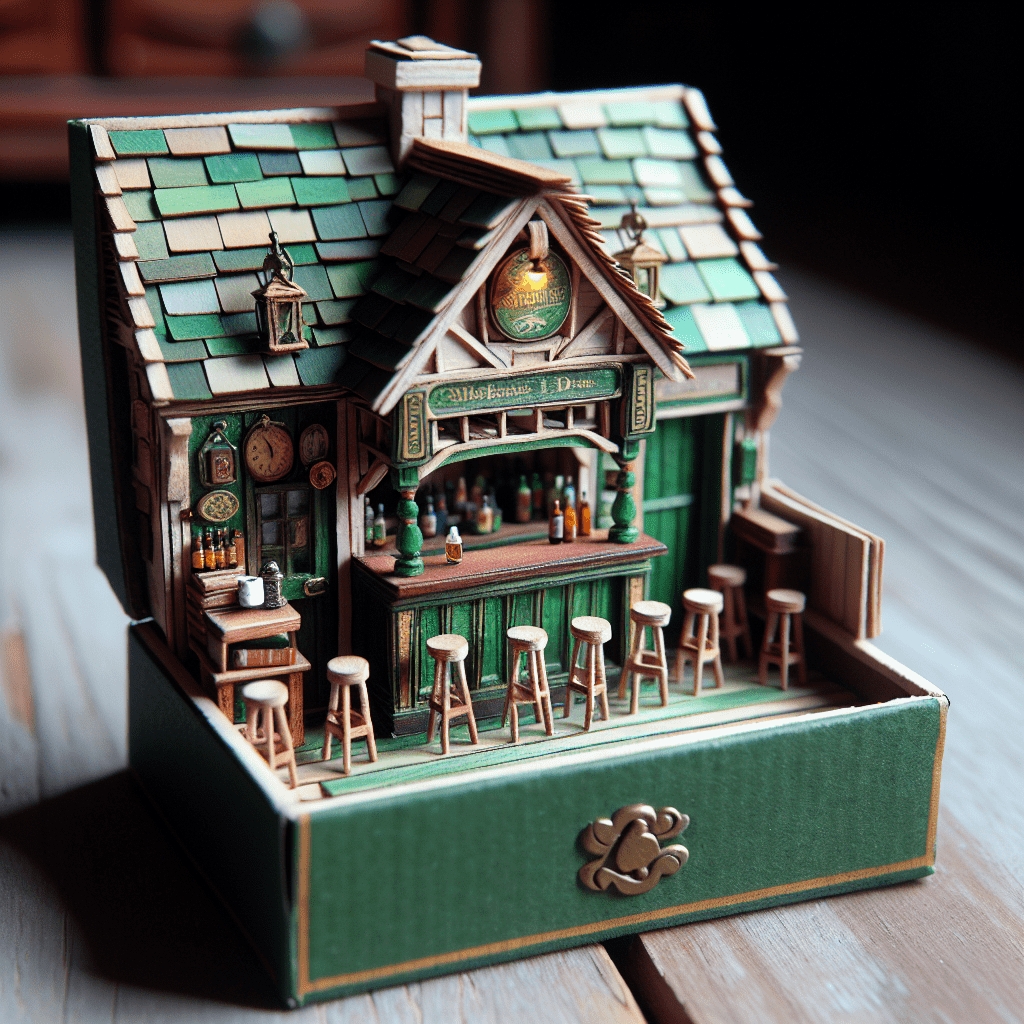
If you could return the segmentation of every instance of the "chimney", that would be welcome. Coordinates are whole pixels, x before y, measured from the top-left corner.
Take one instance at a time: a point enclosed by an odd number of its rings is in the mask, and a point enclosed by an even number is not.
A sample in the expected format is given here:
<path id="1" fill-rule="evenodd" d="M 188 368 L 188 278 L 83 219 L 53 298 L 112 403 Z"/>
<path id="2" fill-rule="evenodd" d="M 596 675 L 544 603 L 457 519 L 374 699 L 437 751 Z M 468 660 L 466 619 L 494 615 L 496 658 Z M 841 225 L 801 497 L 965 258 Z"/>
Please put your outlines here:
<path id="1" fill-rule="evenodd" d="M 476 55 L 438 43 L 425 36 L 410 36 L 394 42 L 373 41 L 366 53 L 365 77 L 375 84 L 376 97 L 388 110 L 392 154 L 397 166 L 402 163 L 415 137 L 467 142 L 467 90 L 479 86 L 481 65 Z"/>

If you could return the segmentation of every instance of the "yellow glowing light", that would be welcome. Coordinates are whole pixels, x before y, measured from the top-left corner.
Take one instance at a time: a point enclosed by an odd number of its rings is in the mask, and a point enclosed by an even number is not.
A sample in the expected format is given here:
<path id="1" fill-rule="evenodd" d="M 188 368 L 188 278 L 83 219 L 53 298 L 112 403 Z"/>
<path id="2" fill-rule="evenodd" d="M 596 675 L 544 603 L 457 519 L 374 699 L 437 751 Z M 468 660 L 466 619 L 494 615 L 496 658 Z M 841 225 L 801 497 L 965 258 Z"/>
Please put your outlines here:
<path id="1" fill-rule="evenodd" d="M 548 277 L 546 269 L 538 262 L 534 262 L 529 270 L 525 274 L 526 281 L 529 287 L 534 290 L 538 290 L 546 287 L 548 282 Z"/>

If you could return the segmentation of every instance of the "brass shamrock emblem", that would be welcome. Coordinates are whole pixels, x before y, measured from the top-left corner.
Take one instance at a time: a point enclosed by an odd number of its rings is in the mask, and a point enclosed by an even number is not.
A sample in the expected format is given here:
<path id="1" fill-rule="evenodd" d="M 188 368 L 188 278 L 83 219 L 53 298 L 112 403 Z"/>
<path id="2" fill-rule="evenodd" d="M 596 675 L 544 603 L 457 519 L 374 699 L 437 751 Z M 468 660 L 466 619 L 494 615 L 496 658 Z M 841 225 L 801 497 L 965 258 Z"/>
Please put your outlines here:
<path id="1" fill-rule="evenodd" d="M 663 876 L 672 875 L 684 865 L 688 858 L 688 849 L 680 844 L 662 848 L 660 840 L 675 837 L 688 826 L 690 818 L 670 806 L 656 810 L 649 805 L 634 804 L 619 809 L 611 819 L 602 818 L 588 825 L 580 835 L 580 844 L 586 852 L 598 856 L 579 870 L 578 878 L 585 887 L 597 891 L 606 891 L 611 885 L 624 895 L 635 895 L 649 892 Z"/>

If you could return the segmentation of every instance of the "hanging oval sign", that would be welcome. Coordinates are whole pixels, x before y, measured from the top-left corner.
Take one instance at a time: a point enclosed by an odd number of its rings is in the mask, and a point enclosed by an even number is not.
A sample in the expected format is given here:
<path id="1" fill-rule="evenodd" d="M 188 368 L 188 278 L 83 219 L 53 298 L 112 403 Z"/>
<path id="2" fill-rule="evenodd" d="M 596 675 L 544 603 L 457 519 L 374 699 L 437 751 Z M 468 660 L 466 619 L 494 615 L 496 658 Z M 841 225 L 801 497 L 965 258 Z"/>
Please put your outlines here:
<path id="1" fill-rule="evenodd" d="M 221 523 L 228 521 L 239 511 L 239 500 L 232 492 L 225 490 L 215 490 L 206 494 L 197 502 L 196 509 L 197 513 L 208 522 Z"/>
<path id="2" fill-rule="evenodd" d="M 496 326 L 506 338 L 517 341 L 538 341 L 552 336 L 561 328 L 569 314 L 572 296 L 569 272 L 561 258 L 551 251 L 542 260 L 532 261 L 527 247 L 511 254 L 498 268 L 493 277 L 490 292 L 491 313 Z"/>

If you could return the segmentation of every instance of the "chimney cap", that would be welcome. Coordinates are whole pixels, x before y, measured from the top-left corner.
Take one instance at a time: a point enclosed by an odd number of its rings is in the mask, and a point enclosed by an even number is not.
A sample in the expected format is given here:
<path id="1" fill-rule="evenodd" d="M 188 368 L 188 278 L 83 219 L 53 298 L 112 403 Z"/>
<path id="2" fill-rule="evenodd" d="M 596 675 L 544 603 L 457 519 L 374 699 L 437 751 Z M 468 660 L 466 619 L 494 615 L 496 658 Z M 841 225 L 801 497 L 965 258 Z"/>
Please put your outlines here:
<path id="1" fill-rule="evenodd" d="M 475 54 L 444 45 L 422 35 L 405 37 L 395 42 L 374 40 L 366 52 L 365 77 L 377 85 L 397 91 L 476 88 L 479 84 L 481 65 Z"/>

